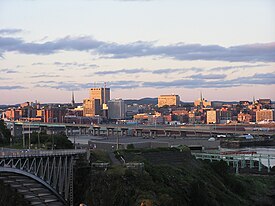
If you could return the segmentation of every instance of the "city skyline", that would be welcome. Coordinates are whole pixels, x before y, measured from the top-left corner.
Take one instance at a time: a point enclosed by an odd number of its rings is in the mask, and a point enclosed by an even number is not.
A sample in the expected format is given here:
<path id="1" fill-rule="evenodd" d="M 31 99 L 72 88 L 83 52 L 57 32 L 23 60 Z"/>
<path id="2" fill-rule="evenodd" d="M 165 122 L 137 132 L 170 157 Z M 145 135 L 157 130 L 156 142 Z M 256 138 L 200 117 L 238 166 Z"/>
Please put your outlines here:
<path id="1" fill-rule="evenodd" d="M 71 101 L 71 91 L 75 92 L 75 102 L 80 102 L 88 96 L 88 89 L 97 85 L 102 87 L 104 81 L 112 91 L 111 98 L 136 99 L 144 97 L 156 97 L 162 94 L 178 94 L 183 102 L 193 101 L 198 98 L 201 90 L 208 100 L 236 101 L 265 98 L 275 99 L 275 15 L 272 9 L 275 5 L 273 1 L 266 0 L 262 1 L 223 1 L 211 0 L 207 2 L 199 1 L 177 1 L 152 0 L 144 1 L 140 0 L 130 1 L 117 0 L 109 1 L 84 0 L 78 1 L 71 0 L 47 1 L 11 0 L 13 1 L 0 1 L 0 104 L 14 104 L 26 101 L 55 102 L 65 103 Z"/>

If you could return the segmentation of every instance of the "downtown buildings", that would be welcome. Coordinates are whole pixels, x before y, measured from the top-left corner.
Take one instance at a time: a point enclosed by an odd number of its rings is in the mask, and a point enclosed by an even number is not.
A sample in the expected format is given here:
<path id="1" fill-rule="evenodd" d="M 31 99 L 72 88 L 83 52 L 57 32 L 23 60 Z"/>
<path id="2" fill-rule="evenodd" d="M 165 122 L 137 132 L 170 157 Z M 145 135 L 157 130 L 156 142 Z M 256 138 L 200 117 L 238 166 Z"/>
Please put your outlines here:
<path id="1" fill-rule="evenodd" d="M 87 124 L 105 122 L 132 124 L 132 123 L 153 124 L 219 124 L 242 123 L 246 124 L 253 123 L 266 123 L 274 121 L 275 117 L 274 113 L 275 105 L 270 99 L 262 99 L 250 101 L 228 102 L 208 101 L 200 95 L 200 98 L 192 102 L 181 102 L 179 96 L 174 94 L 170 95 L 160 95 L 157 99 L 143 100 L 144 101 L 134 100 L 111 99 L 111 89 L 104 86 L 105 87 L 89 88 L 89 98 L 84 99 L 82 103 L 75 103 L 74 94 L 72 94 L 72 102 L 67 104 L 41 104 L 37 102 L 26 102 L 17 106 L 2 109 L 0 117 L 10 121 L 30 121 L 50 123 L 60 123 Z"/>

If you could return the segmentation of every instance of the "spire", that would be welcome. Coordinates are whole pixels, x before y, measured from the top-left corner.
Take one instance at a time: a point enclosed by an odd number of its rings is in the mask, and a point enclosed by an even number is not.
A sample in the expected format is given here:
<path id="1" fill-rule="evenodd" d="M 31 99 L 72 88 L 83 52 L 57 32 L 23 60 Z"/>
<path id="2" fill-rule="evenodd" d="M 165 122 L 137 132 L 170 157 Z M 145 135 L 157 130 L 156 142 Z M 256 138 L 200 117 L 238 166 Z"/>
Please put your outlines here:
<path id="1" fill-rule="evenodd" d="M 253 104 L 255 104 L 255 96 L 253 96 Z"/>
<path id="2" fill-rule="evenodd" d="M 200 93 L 200 107 L 203 108 L 204 107 L 203 102 L 203 98 L 201 90 Z"/>
<path id="3" fill-rule="evenodd" d="M 74 93 L 72 90 L 72 102 L 71 103 L 73 107 L 75 104 Z"/>

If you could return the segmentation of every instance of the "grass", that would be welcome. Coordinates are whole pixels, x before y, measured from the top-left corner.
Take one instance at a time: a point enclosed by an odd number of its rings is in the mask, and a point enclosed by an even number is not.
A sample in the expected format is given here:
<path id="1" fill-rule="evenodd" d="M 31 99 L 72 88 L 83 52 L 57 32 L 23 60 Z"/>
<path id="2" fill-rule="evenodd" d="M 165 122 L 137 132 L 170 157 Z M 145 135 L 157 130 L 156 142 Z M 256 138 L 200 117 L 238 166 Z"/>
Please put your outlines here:
<path id="1" fill-rule="evenodd" d="M 100 150 L 93 150 L 92 152 L 91 150 L 91 155 L 93 155 L 96 159 L 97 162 L 108 162 L 110 163 L 111 161 L 109 157 L 107 152 Z"/>

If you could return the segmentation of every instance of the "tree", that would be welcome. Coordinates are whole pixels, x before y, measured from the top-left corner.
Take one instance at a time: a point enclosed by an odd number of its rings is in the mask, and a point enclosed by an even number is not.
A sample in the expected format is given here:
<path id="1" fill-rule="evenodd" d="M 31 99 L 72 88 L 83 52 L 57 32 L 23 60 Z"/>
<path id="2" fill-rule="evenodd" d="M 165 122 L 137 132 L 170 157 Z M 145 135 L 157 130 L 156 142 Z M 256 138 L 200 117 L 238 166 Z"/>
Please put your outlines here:
<path id="1" fill-rule="evenodd" d="M 7 129 L 6 124 L 5 126 L 4 120 L 0 120 L 0 144 L 4 145 L 8 144 L 10 140 L 12 137 L 9 129 Z"/>

